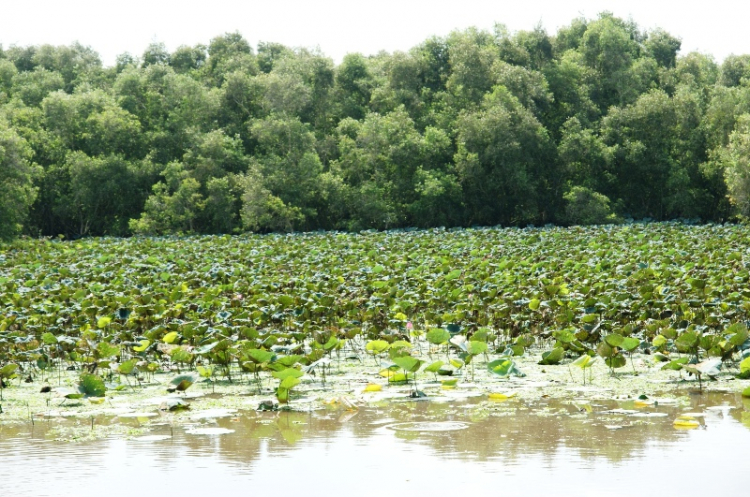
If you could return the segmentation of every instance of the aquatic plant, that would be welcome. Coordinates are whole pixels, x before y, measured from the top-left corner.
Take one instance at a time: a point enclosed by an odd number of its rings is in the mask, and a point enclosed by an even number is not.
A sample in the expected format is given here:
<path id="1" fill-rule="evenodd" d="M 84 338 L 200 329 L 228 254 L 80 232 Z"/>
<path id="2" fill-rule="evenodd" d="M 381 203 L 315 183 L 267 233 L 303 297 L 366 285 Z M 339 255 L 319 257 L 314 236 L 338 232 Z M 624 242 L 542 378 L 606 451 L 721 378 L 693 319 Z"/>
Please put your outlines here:
<path id="1" fill-rule="evenodd" d="M 641 351 L 665 362 L 663 368 L 682 372 L 710 358 L 739 366 L 739 376 L 750 376 L 750 364 L 743 355 L 750 347 L 746 323 L 750 316 L 748 226 L 687 226 L 676 224 L 633 224 L 620 227 L 438 230 L 376 233 L 173 238 L 85 239 L 68 242 L 48 240 L 24 241 L 6 249 L 0 259 L 0 364 L 18 364 L 27 378 L 45 380 L 70 368 L 83 373 L 140 380 L 157 371 L 181 372 L 251 382 L 260 391 L 273 374 L 292 367 L 307 373 L 304 382 L 331 372 L 331 366 L 350 356 L 371 355 L 389 380 L 410 381 L 416 374 L 396 364 L 394 372 L 386 362 L 408 355 L 421 362 L 437 351 L 443 364 L 423 361 L 417 371 L 459 375 L 484 360 L 492 373 L 501 376 L 519 373 L 512 358 L 539 350 L 544 367 L 577 366 L 587 370 L 596 354 L 614 371 L 626 365 L 627 357 Z"/>

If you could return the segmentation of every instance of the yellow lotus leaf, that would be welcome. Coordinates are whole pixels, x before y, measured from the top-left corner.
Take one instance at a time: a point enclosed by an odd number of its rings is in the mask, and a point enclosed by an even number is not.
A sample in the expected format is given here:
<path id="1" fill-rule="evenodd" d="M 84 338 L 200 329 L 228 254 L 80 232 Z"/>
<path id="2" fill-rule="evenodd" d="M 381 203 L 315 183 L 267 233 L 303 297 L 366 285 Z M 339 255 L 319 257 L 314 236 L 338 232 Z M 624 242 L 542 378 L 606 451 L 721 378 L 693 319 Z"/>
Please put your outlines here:
<path id="1" fill-rule="evenodd" d="M 700 424 L 693 416 L 683 415 L 677 418 L 673 423 L 675 428 L 696 428 L 700 426 Z"/>
<path id="2" fill-rule="evenodd" d="M 503 393 L 497 392 L 493 392 L 488 395 L 489 399 L 494 400 L 507 400 L 516 396 L 516 392 L 509 392 Z"/>

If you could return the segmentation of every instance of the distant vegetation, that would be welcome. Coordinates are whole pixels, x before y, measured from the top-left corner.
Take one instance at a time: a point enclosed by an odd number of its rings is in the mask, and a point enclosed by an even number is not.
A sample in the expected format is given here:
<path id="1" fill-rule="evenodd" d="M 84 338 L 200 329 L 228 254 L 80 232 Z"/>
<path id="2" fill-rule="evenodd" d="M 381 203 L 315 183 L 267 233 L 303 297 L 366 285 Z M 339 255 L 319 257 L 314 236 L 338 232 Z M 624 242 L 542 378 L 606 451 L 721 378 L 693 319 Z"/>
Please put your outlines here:
<path id="1" fill-rule="evenodd" d="M 407 52 L 347 55 L 339 65 L 316 51 L 262 42 L 255 50 L 237 33 L 215 37 L 207 46 L 182 46 L 170 54 L 163 45 L 152 44 L 140 57 L 122 54 L 114 67 L 104 67 L 95 51 L 77 44 L 65 46 L 0 47 L 0 238 L 9 239 L 20 234 L 77 237 L 95 235 L 218 233 L 450 226 L 605 223 L 627 218 L 724 220 L 750 214 L 750 55 L 730 56 L 720 64 L 701 53 L 680 54 L 681 40 L 663 30 L 643 31 L 634 23 L 604 13 L 594 20 L 576 19 L 552 36 L 540 28 L 511 34 L 499 24 L 492 32 L 470 29 L 427 40 Z"/>

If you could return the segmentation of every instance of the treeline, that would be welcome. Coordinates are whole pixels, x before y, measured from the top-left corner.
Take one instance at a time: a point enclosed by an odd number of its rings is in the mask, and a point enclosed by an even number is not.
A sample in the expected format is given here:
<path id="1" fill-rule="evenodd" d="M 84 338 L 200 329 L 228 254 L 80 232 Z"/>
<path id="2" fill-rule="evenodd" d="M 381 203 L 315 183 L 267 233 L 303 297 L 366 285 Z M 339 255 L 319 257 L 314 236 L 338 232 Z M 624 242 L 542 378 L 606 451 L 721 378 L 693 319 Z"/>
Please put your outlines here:
<path id="1" fill-rule="evenodd" d="M 719 66 L 710 56 L 698 53 L 680 54 L 681 40 L 662 30 L 643 32 L 635 23 L 602 13 L 596 20 L 577 19 L 552 36 L 540 28 L 511 34 L 499 24 L 492 32 L 470 29 L 426 40 L 406 53 L 348 54 L 339 66 L 319 52 L 263 42 L 255 50 L 237 33 L 215 37 L 207 46 L 182 46 L 171 53 L 154 43 L 139 57 L 123 54 L 113 67 L 104 67 L 96 53 L 83 45 L 0 47 L 0 235 L 67 236 L 303 230 L 562 223 L 597 223 L 629 218 L 722 220 L 750 213 L 750 56 L 730 56 Z"/>

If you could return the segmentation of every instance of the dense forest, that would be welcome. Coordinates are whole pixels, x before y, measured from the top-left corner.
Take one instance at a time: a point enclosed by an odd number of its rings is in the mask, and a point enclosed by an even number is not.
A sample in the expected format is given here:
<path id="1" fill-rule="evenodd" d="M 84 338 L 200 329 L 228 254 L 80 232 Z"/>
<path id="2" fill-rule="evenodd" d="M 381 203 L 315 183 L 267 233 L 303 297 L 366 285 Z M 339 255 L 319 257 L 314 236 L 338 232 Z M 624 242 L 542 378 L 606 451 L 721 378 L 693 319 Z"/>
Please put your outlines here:
<path id="1" fill-rule="evenodd" d="M 702 53 L 680 54 L 681 40 L 662 30 L 643 31 L 633 22 L 606 13 L 593 20 L 576 19 L 552 36 L 541 28 L 513 33 L 498 24 L 492 32 L 470 29 L 428 39 L 407 52 L 347 55 L 338 65 L 318 51 L 262 42 L 255 49 L 237 32 L 216 37 L 206 46 L 181 46 L 171 53 L 161 44 L 151 44 L 141 56 L 122 54 L 113 67 L 104 67 L 96 52 L 79 44 L 0 47 L 0 239 L 19 235 L 76 237 L 98 235 L 384 229 L 403 227 L 601 223 L 631 218 L 725 220 L 750 214 L 750 55 L 730 56 L 720 64 Z"/>

